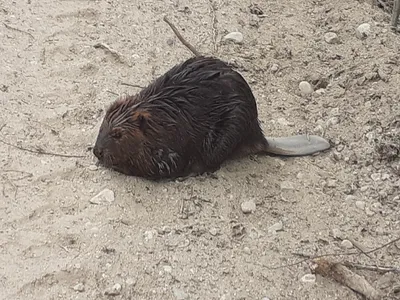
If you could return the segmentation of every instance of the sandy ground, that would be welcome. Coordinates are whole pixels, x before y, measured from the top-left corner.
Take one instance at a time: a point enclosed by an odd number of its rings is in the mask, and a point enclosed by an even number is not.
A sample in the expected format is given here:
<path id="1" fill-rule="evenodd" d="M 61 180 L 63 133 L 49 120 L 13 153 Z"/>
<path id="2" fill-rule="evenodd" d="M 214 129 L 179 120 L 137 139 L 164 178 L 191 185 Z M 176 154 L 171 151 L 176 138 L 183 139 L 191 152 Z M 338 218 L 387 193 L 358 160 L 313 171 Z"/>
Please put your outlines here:
<path id="1" fill-rule="evenodd" d="M 325 1 L 276 0 L 259 2 L 264 17 L 251 13 L 249 0 L 96 1 L 4 0 L 0 5 L 0 163 L 0 299 L 260 299 L 362 299 L 355 292 L 318 274 L 315 281 L 305 282 L 303 276 L 312 272 L 308 261 L 286 267 L 282 266 L 303 260 L 304 256 L 328 253 L 360 252 L 356 248 L 343 250 L 342 239 L 349 239 L 367 252 L 400 236 L 400 169 L 398 156 L 400 145 L 400 38 L 388 30 L 389 15 L 362 2 L 341 0 Z M 155 183 L 125 176 L 95 166 L 96 161 L 89 149 L 93 144 L 106 107 L 120 94 L 138 92 L 138 88 L 123 83 L 143 86 L 192 54 L 176 38 L 162 18 L 167 15 L 200 51 L 234 63 L 251 85 L 257 98 L 262 125 L 267 135 L 277 136 L 308 132 L 326 136 L 334 146 L 328 153 L 303 158 L 255 157 L 228 163 L 211 178 L 193 178 L 183 182 Z M 327 258 L 367 265 L 400 266 L 400 245 L 398 241 L 372 253 Z M 351 269 L 364 277 L 388 299 L 400 299 L 400 274 Z M 115 199 L 109 203 L 92 204 L 90 200 L 105 188 L 114 191 Z M 243 44 L 220 43 L 226 33 L 237 30 L 244 34 Z M 303 79 L 314 83 L 317 91 L 307 97 L 300 95 L 298 85 Z M 362 22 L 371 24 L 371 34 L 363 40 L 356 38 L 355 30 Z M 244 215 L 240 204 L 253 200 L 257 205 L 254 213 Z M 325 43 L 324 36 L 329 30 L 338 33 L 339 43 Z M 95 46 L 103 42 L 119 53 L 119 57 Z M 80 156 L 64 157 L 43 152 Z"/>

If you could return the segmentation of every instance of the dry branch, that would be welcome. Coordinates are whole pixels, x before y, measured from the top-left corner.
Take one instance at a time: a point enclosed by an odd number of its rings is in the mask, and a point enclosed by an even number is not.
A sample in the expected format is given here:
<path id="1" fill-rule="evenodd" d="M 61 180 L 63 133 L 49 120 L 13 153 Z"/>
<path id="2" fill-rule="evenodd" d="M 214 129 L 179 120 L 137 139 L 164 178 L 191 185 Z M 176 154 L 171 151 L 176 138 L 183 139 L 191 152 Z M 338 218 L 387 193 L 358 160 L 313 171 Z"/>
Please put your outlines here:
<path id="1" fill-rule="evenodd" d="M 314 268 L 315 273 L 334 280 L 339 283 L 363 295 L 368 299 L 373 300 L 377 300 L 382 299 L 382 295 L 374 288 L 373 288 L 365 278 L 351 271 L 347 267 L 340 263 L 335 263 L 322 259 L 314 261 L 316 264 L 315 270 Z"/>
<path id="2" fill-rule="evenodd" d="M 74 155 L 62 154 L 50 152 L 45 151 L 41 149 L 37 150 L 26 148 L 9 143 L 1 139 L 0 138 L 0 142 L 6 145 L 13 147 L 22 151 L 29 152 L 35 154 L 45 155 L 62 157 L 71 158 L 81 158 L 85 156 L 79 155 Z"/>
<path id="3" fill-rule="evenodd" d="M 167 17 L 166 16 L 163 18 L 165 22 L 169 25 L 175 34 L 182 44 L 188 48 L 195 56 L 199 56 L 201 55 L 192 45 L 187 42 L 179 32 L 175 26 L 175 25 L 171 23 Z"/>

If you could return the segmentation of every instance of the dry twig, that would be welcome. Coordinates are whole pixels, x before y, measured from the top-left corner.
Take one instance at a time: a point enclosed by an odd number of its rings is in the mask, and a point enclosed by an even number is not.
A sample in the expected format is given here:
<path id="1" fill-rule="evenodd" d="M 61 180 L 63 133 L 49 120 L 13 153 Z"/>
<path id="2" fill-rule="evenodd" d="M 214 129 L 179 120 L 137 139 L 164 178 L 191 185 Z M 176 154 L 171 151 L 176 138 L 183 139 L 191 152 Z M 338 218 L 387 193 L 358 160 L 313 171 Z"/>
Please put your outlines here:
<path id="1" fill-rule="evenodd" d="M 201 56 L 201 55 L 192 45 L 187 42 L 179 32 L 175 26 L 175 25 L 171 23 L 167 17 L 166 16 L 163 18 L 165 22 L 169 25 L 175 34 L 182 44 L 188 48 L 195 56 Z"/>
<path id="2" fill-rule="evenodd" d="M 400 13 L 400 0 L 394 0 L 394 4 L 392 14 L 391 22 L 391 26 L 393 29 L 397 29 L 397 26 Z"/>
<path id="3" fill-rule="evenodd" d="M 263 266 L 271 270 L 284 268 L 298 265 L 304 262 L 321 258 L 326 257 L 349 256 L 359 254 L 359 252 L 347 252 L 343 253 L 331 253 L 314 256 L 310 256 L 304 259 L 294 263 L 273 267 Z M 364 252 L 362 253 L 366 255 L 373 253 L 382 249 L 388 246 L 396 243 L 400 241 L 400 237 L 397 238 L 377 248 Z M 303 254 L 302 254 L 302 256 L 307 256 Z"/>
<path id="4" fill-rule="evenodd" d="M 339 283 L 344 285 L 357 292 L 363 295 L 368 299 L 375 300 L 381 299 L 381 294 L 377 290 L 373 288 L 365 278 L 351 271 L 347 267 L 340 263 L 333 263 L 323 259 L 314 262 L 318 265 L 314 269 L 315 273 L 319 274 L 325 277 L 331 278 Z"/>
<path id="5" fill-rule="evenodd" d="M 142 89 L 146 87 L 144 87 L 139 85 L 133 84 L 122 82 L 119 84 L 126 86 L 134 87 L 138 88 L 142 88 Z"/>
<path id="6" fill-rule="evenodd" d="M 371 271 L 379 272 L 384 273 L 391 272 L 400 274 L 400 267 L 384 266 L 365 265 L 348 262 L 344 262 L 343 264 L 348 267 L 349 267 Z"/>
<path id="7" fill-rule="evenodd" d="M 13 27 L 3 22 L 4 25 L 7 29 L 16 31 L 22 33 L 29 35 L 31 38 L 35 39 L 33 35 L 30 33 L 26 31 Z"/>
<path id="8" fill-rule="evenodd" d="M 125 61 L 120 53 L 113 49 L 111 47 L 104 43 L 98 43 L 93 46 L 96 49 L 101 49 L 105 50 L 111 54 L 117 61 L 121 63 L 125 63 Z"/>
<path id="9" fill-rule="evenodd" d="M 55 153 L 51 152 L 47 152 L 43 150 L 39 149 L 40 150 L 35 150 L 22 147 L 9 143 L 1 139 L 0 138 L 0 142 L 6 145 L 13 147 L 22 151 L 24 151 L 36 154 L 45 155 L 62 157 L 71 158 L 81 158 L 85 156 L 77 155 L 71 155 Z"/>

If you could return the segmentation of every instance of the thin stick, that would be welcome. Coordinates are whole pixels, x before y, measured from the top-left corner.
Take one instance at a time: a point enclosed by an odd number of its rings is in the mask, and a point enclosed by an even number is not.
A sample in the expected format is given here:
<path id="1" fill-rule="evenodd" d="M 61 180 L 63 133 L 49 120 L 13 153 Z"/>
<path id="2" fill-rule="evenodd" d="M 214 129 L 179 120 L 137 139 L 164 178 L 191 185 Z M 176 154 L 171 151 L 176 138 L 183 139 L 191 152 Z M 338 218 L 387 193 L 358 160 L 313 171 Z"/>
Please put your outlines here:
<path id="1" fill-rule="evenodd" d="M 1 139 L 0 138 L 0 142 L 7 145 L 15 148 L 20 150 L 36 154 L 47 155 L 52 156 L 56 156 L 70 158 L 81 158 L 85 156 L 73 155 L 61 154 L 43 151 L 44 150 L 35 150 L 22 147 L 9 143 Z"/>
<path id="2" fill-rule="evenodd" d="M 356 241 L 352 239 L 348 239 L 354 246 L 356 248 L 359 250 L 365 255 L 369 258 L 373 258 L 365 252 L 369 251 L 362 245 Z"/>
<path id="3" fill-rule="evenodd" d="M 400 13 L 400 0 L 394 0 L 394 3 L 392 12 L 391 25 L 393 29 L 396 29 L 397 27 L 399 17 Z"/>
<path id="4" fill-rule="evenodd" d="M 331 253 L 314 256 L 310 256 L 305 259 L 299 261 L 294 263 L 282 265 L 281 266 L 273 267 L 263 266 L 269 269 L 274 270 L 288 267 L 295 266 L 307 261 L 314 260 L 320 258 L 326 257 L 345 256 L 349 256 L 359 254 L 359 252 L 349 252 L 345 253 Z M 377 248 L 364 252 L 362 253 L 366 255 L 375 252 L 395 243 L 399 241 L 400 241 L 400 237 L 397 238 Z"/>
<path id="5" fill-rule="evenodd" d="M 133 84 L 122 82 L 119 84 L 132 87 L 141 88 L 142 88 L 142 89 L 146 87 L 144 87 L 139 85 Z"/>
<path id="6" fill-rule="evenodd" d="M 377 290 L 373 288 L 365 278 L 355 273 L 350 270 L 345 266 L 339 263 L 335 263 L 324 260 L 320 260 L 315 262 L 317 265 L 314 272 L 323 276 L 331 278 L 337 282 L 363 295 L 368 299 L 375 300 L 381 299 L 381 294 Z"/>
<path id="7" fill-rule="evenodd" d="M 348 267 L 352 267 L 354 268 L 367 270 L 372 271 L 387 273 L 385 272 L 391 272 L 400 274 L 400 267 L 382 266 L 365 265 L 348 262 L 344 262 L 343 264 Z"/>
<path id="8" fill-rule="evenodd" d="M 96 49 L 101 49 L 105 50 L 111 54 L 117 61 L 121 63 L 125 63 L 125 61 L 120 53 L 113 49 L 108 45 L 104 43 L 98 43 L 93 46 Z"/>
<path id="9" fill-rule="evenodd" d="M 109 90 L 107 90 L 105 91 L 116 96 L 119 96 L 119 94 Z"/>
<path id="10" fill-rule="evenodd" d="M 35 39 L 33 35 L 30 33 L 26 31 L 24 31 L 20 29 L 13 27 L 3 22 L 4 26 L 8 29 L 20 32 L 21 33 L 27 34 L 28 35 L 34 39 Z"/>
<path id="11" fill-rule="evenodd" d="M 188 48 L 195 56 L 201 56 L 201 55 L 192 45 L 187 42 L 179 32 L 175 26 L 176 25 L 172 24 L 166 16 L 164 16 L 163 20 L 169 25 L 175 34 L 182 44 Z"/>

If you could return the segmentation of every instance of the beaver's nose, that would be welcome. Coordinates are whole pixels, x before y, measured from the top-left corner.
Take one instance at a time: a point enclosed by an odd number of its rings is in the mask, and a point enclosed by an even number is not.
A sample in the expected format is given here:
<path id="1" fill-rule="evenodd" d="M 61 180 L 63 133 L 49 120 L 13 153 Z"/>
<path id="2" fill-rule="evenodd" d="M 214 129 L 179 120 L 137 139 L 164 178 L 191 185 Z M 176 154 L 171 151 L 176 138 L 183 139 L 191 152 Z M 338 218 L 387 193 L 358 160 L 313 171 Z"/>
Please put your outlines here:
<path id="1" fill-rule="evenodd" d="M 103 156 L 103 151 L 97 147 L 94 147 L 93 150 L 94 155 L 99 159 L 101 159 Z"/>

